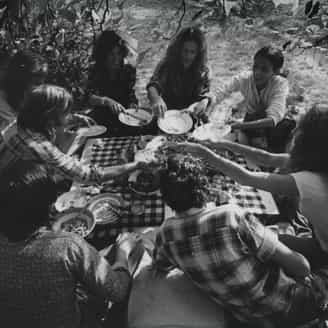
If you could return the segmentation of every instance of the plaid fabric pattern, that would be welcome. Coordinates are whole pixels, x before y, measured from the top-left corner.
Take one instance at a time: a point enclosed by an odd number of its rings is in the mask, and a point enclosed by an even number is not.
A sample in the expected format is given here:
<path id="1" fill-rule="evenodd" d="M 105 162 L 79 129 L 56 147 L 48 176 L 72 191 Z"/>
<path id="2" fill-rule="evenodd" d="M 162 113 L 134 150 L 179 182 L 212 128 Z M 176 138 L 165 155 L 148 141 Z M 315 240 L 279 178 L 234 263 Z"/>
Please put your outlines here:
<path id="1" fill-rule="evenodd" d="M 14 163 L 19 160 L 26 160 L 33 161 L 45 164 L 49 171 L 69 179 L 81 182 L 92 182 L 90 181 L 101 182 L 102 170 L 93 165 L 88 164 L 84 164 L 77 159 L 60 151 L 53 143 L 40 134 L 34 133 L 20 129 L 19 129 L 17 134 L 7 141 L 5 148 L 1 152 L 2 159 L 0 166 L 0 171 L 11 166 Z"/>
<path id="2" fill-rule="evenodd" d="M 112 241 L 116 238 L 119 233 L 133 231 L 133 228 L 147 226 L 158 226 L 164 221 L 164 205 L 159 190 L 156 194 L 140 196 L 130 191 L 128 187 L 123 187 L 116 184 L 115 181 L 111 181 L 108 188 L 110 192 L 118 194 L 130 206 L 121 209 L 122 213 L 121 218 L 115 222 L 105 225 L 97 225 L 93 233 L 89 235 L 89 240 L 93 242 L 95 246 L 103 247 L 105 242 Z M 216 175 L 211 180 L 211 195 L 215 198 L 220 190 L 227 191 L 232 195 L 235 203 L 250 212 L 256 214 L 268 214 L 267 209 L 258 191 L 253 188 L 239 185 L 229 178 L 221 175 Z M 118 137 L 98 139 L 93 145 L 88 157 L 83 158 L 85 161 L 98 166 L 107 166 L 120 164 L 120 156 L 123 149 L 131 147 L 138 144 L 140 136 L 130 136 L 128 137 Z M 234 156 L 231 152 L 225 155 L 246 167 L 246 162 L 244 158 Z M 185 136 L 168 136 L 169 141 L 181 142 L 185 140 Z M 133 214 L 132 207 L 141 207 L 140 215 Z"/>
<path id="3" fill-rule="evenodd" d="M 169 264 L 178 267 L 186 273 L 194 283 L 218 303 L 236 315 L 239 319 L 248 321 L 256 319 L 261 320 L 276 314 L 284 315 L 289 308 L 295 281 L 285 275 L 280 269 L 269 261 L 275 249 L 276 239 L 270 238 L 271 232 L 257 221 L 254 216 L 242 214 L 238 208 L 228 205 L 209 210 L 205 210 L 192 216 L 167 219 L 159 229 L 156 240 L 156 261 L 158 266 L 166 268 Z"/>

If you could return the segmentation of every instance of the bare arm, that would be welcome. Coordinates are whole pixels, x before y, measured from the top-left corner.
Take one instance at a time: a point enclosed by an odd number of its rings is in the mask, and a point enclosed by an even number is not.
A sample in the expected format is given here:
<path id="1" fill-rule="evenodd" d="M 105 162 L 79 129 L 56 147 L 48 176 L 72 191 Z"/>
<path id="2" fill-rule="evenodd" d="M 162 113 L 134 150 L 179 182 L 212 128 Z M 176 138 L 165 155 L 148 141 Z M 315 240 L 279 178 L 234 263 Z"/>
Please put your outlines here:
<path id="1" fill-rule="evenodd" d="M 224 140 L 216 143 L 206 143 L 210 148 L 214 148 L 216 150 L 220 150 L 225 149 L 241 155 L 247 158 L 253 162 L 258 165 L 269 167 L 281 168 L 286 166 L 290 156 L 286 153 L 277 154 L 271 153 L 267 151 L 253 147 L 237 143 Z"/>
<path id="2" fill-rule="evenodd" d="M 186 143 L 182 143 L 177 147 L 181 147 L 181 150 L 186 151 L 202 158 L 210 164 L 212 168 L 216 168 L 220 172 L 230 177 L 238 183 L 267 191 L 275 194 L 279 193 L 293 198 L 298 196 L 298 190 L 295 181 L 291 175 L 260 172 L 253 172 L 230 160 L 226 159 L 207 148 L 198 144 Z"/>
<path id="3" fill-rule="evenodd" d="M 265 118 L 253 121 L 247 122 L 243 122 L 232 124 L 232 129 L 249 130 L 254 129 L 269 128 L 273 128 L 275 125 L 274 120 L 270 117 L 266 117 L 268 118 Z"/>

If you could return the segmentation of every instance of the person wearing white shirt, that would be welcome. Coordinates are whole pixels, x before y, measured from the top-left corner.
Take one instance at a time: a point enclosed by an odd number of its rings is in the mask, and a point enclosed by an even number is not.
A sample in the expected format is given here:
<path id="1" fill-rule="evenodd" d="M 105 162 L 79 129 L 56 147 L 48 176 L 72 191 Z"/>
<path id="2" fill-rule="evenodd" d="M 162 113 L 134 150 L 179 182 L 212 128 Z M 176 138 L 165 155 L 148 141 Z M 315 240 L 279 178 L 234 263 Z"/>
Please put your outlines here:
<path id="1" fill-rule="evenodd" d="M 286 101 L 289 91 L 288 83 L 287 79 L 279 75 L 281 69 L 283 65 L 284 60 L 282 52 L 278 49 L 271 46 L 266 46 L 257 51 L 254 57 L 253 67 L 252 71 L 244 72 L 232 78 L 229 83 L 216 89 L 215 94 L 215 102 L 219 103 L 226 97 L 235 92 L 241 92 L 244 98 L 244 103 L 246 114 L 243 122 L 236 122 L 232 124 L 232 129 L 240 131 L 239 138 L 242 143 L 249 144 L 262 148 L 268 148 L 271 141 L 270 134 L 275 127 L 282 121 L 286 113 Z"/>

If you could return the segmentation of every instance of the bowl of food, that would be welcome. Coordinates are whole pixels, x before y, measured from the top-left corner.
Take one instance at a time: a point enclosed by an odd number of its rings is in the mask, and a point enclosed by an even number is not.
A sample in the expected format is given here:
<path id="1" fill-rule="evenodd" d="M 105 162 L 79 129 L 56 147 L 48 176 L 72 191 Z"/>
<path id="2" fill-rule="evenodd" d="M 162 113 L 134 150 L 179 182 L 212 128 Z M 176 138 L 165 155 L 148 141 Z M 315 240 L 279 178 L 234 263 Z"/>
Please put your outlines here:
<path id="1" fill-rule="evenodd" d="M 83 208 L 87 205 L 88 199 L 86 193 L 81 190 L 77 189 L 76 190 L 72 190 L 64 193 L 58 197 L 54 205 L 56 210 L 59 212 L 62 212 L 67 210 L 70 208 Z"/>
<path id="2" fill-rule="evenodd" d="M 149 170 L 144 171 L 138 170 L 134 171 L 129 177 L 129 181 L 128 179 L 130 189 L 134 192 L 141 195 L 146 195 L 153 194 L 157 192 L 159 188 L 159 176 L 158 172 Z"/>
<path id="3" fill-rule="evenodd" d="M 54 222 L 52 226 L 53 231 L 59 232 L 59 231 L 76 233 L 77 234 L 84 238 L 90 234 L 94 228 L 96 223 L 93 214 L 89 210 L 85 209 L 70 209 L 61 213 L 56 217 Z"/>
<path id="4" fill-rule="evenodd" d="M 105 193 L 95 197 L 91 199 L 88 206 L 88 210 L 92 213 L 95 219 L 96 224 L 105 224 L 112 223 L 118 220 L 121 214 L 122 200 L 117 196 L 110 193 Z"/>

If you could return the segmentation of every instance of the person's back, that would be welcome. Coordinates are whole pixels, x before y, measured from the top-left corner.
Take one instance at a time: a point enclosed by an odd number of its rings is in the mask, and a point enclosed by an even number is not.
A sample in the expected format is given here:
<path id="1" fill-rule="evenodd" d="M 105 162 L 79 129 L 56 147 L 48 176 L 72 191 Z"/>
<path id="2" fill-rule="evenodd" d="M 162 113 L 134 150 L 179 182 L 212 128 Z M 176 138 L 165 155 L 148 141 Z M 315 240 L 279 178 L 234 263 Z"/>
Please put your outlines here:
<path id="1" fill-rule="evenodd" d="M 212 209 L 204 209 L 186 218 L 174 217 L 166 220 L 161 227 L 157 240 L 157 245 L 159 252 L 157 261 L 161 262 L 161 253 L 164 249 L 165 257 L 169 259 L 171 263 L 176 263 L 179 268 L 186 273 L 193 282 L 213 299 L 240 318 L 250 320 L 263 319 L 279 313 L 283 314 L 289 306 L 289 298 L 293 290 L 295 283 L 293 279 L 289 277 L 277 266 L 271 265 L 267 258 L 270 254 L 268 249 L 261 249 L 264 255 L 262 260 L 258 257 L 256 248 L 260 246 L 264 239 L 263 236 L 253 236 L 254 240 L 244 240 L 243 238 L 249 232 L 247 227 L 243 237 L 244 221 L 244 216 L 238 217 L 230 206 L 225 206 Z M 250 219 L 250 224 L 256 224 Z M 262 261 L 266 262 L 265 267 Z"/>
<path id="2" fill-rule="evenodd" d="M 45 232 L 26 240 L 15 243 L 9 242 L 4 236 L 0 240 L 0 307 L 7 318 L 7 322 L 10 327 L 22 327 L 22 325 L 30 327 L 57 327 L 68 328 L 79 327 L 80 319 L 75 292 L 77 281 L 76 271 L 78 270 L 78 262 L 73 263 L 77 256 L 73 251 L 79 247 L 79 239 L 70 234 L 58 234 L 51 232 Z"/>

